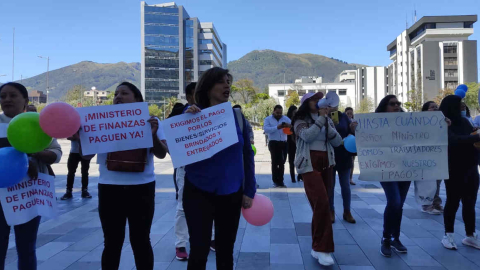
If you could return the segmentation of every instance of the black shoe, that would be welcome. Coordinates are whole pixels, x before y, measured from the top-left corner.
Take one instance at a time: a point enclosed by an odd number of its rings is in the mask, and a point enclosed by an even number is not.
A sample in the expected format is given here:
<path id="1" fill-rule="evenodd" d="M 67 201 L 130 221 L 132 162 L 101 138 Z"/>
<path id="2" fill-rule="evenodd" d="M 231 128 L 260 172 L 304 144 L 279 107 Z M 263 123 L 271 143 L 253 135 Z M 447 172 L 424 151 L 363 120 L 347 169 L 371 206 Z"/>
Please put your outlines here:
<path id="1" fill-rule="evenodd" d="M 68 189 L 65 194 L 61 197 L 61 200 L 68 200 L 72 198 L 73 197 L 72 195 L 72 191 L 68 191 Z"/>
<path id="2" fill-rule="evenodd" d="M 392 241 L 389 239 L 383 238 L 381 244 L 381 248 L 380 252 L 383 256 L 387 257 L 391 257 L 392 253 L 391 246 Z"/>
<path id="3" fill-rule="evenodd" d="M 391 242 L 391 247 L 392 245 L 393 249 L 400 253 L 407 253 L 407 248 L 401 243 L 399 239 L 396 239 Z"/>
<path id="4" fill-rule="evenodd" d="M 300 174 L 297 176 L 297 180 L 298 182 L 303 181 L 303 179 L 301 175 Z"/>
<path id="5" fill-rule="evenodd" d="M 81 197 L 84 198 L 92 198 L 92 197 L 88 191 L 89 190 L 86 189 L 82 190 Z"/>
<path id="6" fill-rule="evenodd" d="M 296 183 L 296 182 L 295 178 L 292 178 L 292 183 Z"/>

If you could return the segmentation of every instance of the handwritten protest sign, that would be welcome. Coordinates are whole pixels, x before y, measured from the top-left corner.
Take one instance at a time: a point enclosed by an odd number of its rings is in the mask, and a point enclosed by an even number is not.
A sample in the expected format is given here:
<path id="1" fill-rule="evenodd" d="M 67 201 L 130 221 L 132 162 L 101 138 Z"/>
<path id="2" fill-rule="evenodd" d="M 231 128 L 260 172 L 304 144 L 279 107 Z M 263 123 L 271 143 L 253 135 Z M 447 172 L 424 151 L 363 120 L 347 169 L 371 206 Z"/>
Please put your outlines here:
<path id="1" fill-rule="evenodd" d="M 122 104 L 106 106 L 97 106 L 81 108 L 77 108 L 81 118 L 81 125 L 80 138 L 83 155 L 112 152 L 144 148 L 149 148 L 153 147 L 153 143 L 151 130 L 151 126 L 147 121 L 150 117 L 147 103 L 137 102 L 136 103 Z"/>
<path id="2" fill-rule="evenodd" d="M 184 114 L 167 119 L 161 123 L 166 137 L 169 150 L 174 167 L 176 168 L 190 164 L 209 158 L 220 151 L 238 142 L 236 127 L 231 103 L 227 102 L 219 105 L 208 108 L 196 114 Z"/>
<path id="3" fill-rule="evenodd" d="M 9 226 L 23 224 L 31 220 L 37 216 L 49 217 L 51 218 L 57 216 L 57 208 L 54 181 L 54 177 L 46 174 L 39 173 L 38 178 L 35 180 L 31 179 L 25 180 L 11 187 L 0 189 L 0 199 L 6 220 Z"/>
<path id="4" fill-rule="evenodd" d="M 360 174 L 359 180 L 370 181 L 413 181 L 448 179 L 448 133 L 445 118 L 441 112 L 417 112 L 415 113 L 381 113 L 359 114 L 355 116 L 358 123 L 356 131 L 356 142 Z"/>

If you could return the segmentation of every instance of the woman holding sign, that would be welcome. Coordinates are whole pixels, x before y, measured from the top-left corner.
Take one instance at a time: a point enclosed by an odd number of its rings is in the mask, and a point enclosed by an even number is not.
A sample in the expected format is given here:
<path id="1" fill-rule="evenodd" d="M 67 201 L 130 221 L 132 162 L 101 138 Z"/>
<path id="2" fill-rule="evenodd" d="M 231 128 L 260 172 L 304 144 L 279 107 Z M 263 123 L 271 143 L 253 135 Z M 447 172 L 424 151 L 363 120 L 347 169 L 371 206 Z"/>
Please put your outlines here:
<path id="1" fill-rule="evenodd" d="M 303 96 L 301 101 L 301 105 L 295 117 L 294 124 L 294 128 L 297 139 L 297 148 L 295 162 L 296 169 L 302 176 L 307 197 L 313 210 L 312 225 L 312 248 L 311 255 L 322 265 L 326 266 L 333 265 L 334 261 L 331 255 L 334 251 L 334 247 L 332 221 L 329 203 L 329 193 L 333 184 L 333 167 L 335 164 L 334 147 L 340 146 L 342 142 L 342 138 L 335 129 L 333 122 L 328 116 L 328 108 L 331 104 L 325 100 L 319 100 L 323 98 L 323 93 L 319 92 L 315 93 L 309 93 Z"/>
<path id="2" fill-rule="evenodd" d="M 451 124 L 448 129 L 448 151 L 449 173 L 449 180 L 445 181 L 447 197 L 444 212 L 445 235 L 441 243 L 448 249 L 456 250 L 457 248 L 454 238 L 454 226 L 456 213 L 462 200 L 462 214 L 465 225 L 466 237 L 462 240 L 462 244 L 480 249 L 480 243 L 475 232 L 475 221 L 476 217 L 475 208 L 479 186 L 478 161 L 478 153 L 473 143 L 480 142 L 480 134 L 471 135 L 474 131 L 474 129 L 467 119 L 463 118 L 461 113 L 462 109 L 461 98 L 457 96 L 451 95 L 443 99 L 440 108 L 444 115 L 451 120 Z"/>
<path id="3" fill-rule="evenodd" d="M 256 191 L 254 156 L 246 126 L 246 119 L 242 116 L 241 120 L 235 117 L 235 123 L 228 123 L 236 126 L 238 142 L 222 150 L 211 157 L 184 167 L 186 172 L 183 200 L 183 204 L 190 238 L 191 251 L 188 263 L 188 270 L 205 269 L 208 257 L 213 223 L 215 227 L 216 249 L 216 263 L 217 269 L 227 270 L 233 268 L 233 250 L 240 219 L 241 207 L 247 209 L 251 207 Z M 216 67 L 206 71 L 199 80 L 195 92 L 195 104 L 188 108 L 185 113 L 190 113 L 194 114 L 204 109 L 227 102 L 230 95 L 230 78 L 228 70 Z M 242 132 L 240 125 L 244 127 Z"/>
<path id="4" fill-rule="evenodd" d="M 399 238 L 400 236 L 400 229 L 403 211 L 403 207 L 411 182 L 409 181 L 392 181 L 390 182 L 381 182 L 381 185 L 384 190 L 386 196 L 387 202 L 384 213 L 384 225 L 383 236 L 381 244 L 381 254 L 386 257 L 391 257 L 392 253 L 392 246 L 397 252 L 406 253 L 407 249 L 401 242 Z M 375 111 L 375 113 L 382 113 L 403 112 L 401 104 L 395 95 L 388 95 L 382 99 Z"/>
<path id="5" fill-rule="evenodd" d="M 125 235 L 125 227 L 128 219 L 130 237 L 130 241 L 133 251 L 137 270 L 152 270 L 154 266 L 154 257 L 150 239 L 150 231 L 154 214 L 155 202 L 155 187 L 154 156 L 161 159 L 165 158 L 167 150 L 163 130 L 159 128 L 158 118 L 152 117 L 148 121 L 151 125 L 151 129 L 153 137 L 153 148 L 116 152 L 105 154 L 98 154 L 97 159 L 100 174 L 98 188 L 99 205 L 98 209 L 104 235 L 104 250 L 102 256 L 102 269 L 118 269 L 120 262 L 120 258 Z M 144 101 L 139 89 L 131 83 L 123 82 L 115 89 L 113 105 L 128 103 L 140 102 Z"/>
<path id="6" fill-rule="evenodd" d="M 36 269 L 37 265 L 36 254 L 36 242 L 38 229 L 41 217 L 39 215 L 26 223 L 14 226 L 16 247 L 18 256 L 18 268 L 31 270 Z M 21 84 L 12 82 L 4 84 L 0 87 L 0 104 L 4 114 L 0 114 L 0 124 L 7 124 L 16 116 L 24 112 L 29 102 L 27 89 Z M 55 139 L 49 145 L 44 151 L 30 155 L 29 160 L 29 177 L 33 179 L 38 177 L 38 173 L 50 174 L 48 165 L 60 162 L 62 154 L 61 148 Z M 2 207 L 0 207 L 0 269 L 4 269 L 5 259 L 9 241 L 10 227 L 7 223 Z M 10 146 L 5 134 L 0 134 L 0 148 Z"/>

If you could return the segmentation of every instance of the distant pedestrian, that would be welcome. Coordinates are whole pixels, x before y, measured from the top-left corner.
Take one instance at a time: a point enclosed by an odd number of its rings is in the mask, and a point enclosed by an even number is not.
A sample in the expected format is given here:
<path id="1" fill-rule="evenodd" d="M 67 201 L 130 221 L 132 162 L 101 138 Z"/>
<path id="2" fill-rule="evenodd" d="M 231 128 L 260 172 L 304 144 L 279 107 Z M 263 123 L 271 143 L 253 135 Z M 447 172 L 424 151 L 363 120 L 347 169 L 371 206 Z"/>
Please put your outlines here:
<path id="1" fill-rule="evenodd" d="M 71 148 L 69 156 L 67 162 L 67 167 L 68 171 L 67 176 L 67 181 L 66 192 L 61 198 L 61 200 L 68 200 L 73 197 L 72 192 L 75 178 L 75 174 L 78 167 L 79 163 L 81 164 L 81 198 L 93 198 L 88 191 L 89 179 L 89 171 L 91 159 L 93 156 L 87 158 L 82 156 L 80 153 L 80 143 L 78 133 L 73 136 L 67 139 L 71 141 Z"/>
<path id="2" fill-rule="evenodd" d="M 35 105 L 31 104 L 29 104 L 26 109 L 26 112 L 37 112 L 37 109 Z"/>
<path id="3" fill-rule="evenodd" d="M 296 183 L 295 165 L 294 165 L 296 149 L 296 139 L 293 128 L 291 128 L 292 134 L 287 136 L 288 154 L 288 159 L 290 170 L 290 174 L 292 183 Z M 293 106 L 290 106 L 287 113 L 287 117 L 291 120 L 292 120 L 292 125 L 294 124 L 293 121 L 295 115 L 298 109 L 295 105 L 291 105 Z M 301 175 L 302 174 L 298 174 L 297 180 L 300 181 L 302 180 Z"/>
<path id="4" fill-rule="evenodd" d="M 283 131 L 284 128 L 291 128 L 291 121 L 288 117 L 283 115 L 283 107 L 280 105 L 276 105 L 273 112 L 271 116 L 266 117 L 264 121 L 264 131 L 268 136 L 269 140 L 268 147 L 271 154 L 272 170 L 272 179 L 275 187 L 286 187 L 284 183 L 284 175 L 285 165 L 287 154 L 287 135 Z"/>
<path id="5" fill-rule="evenodd" d="M 466 118 L 469 122 L 472 127 L 475 127 L 475 125 L 471 116 L 470 111 L 468 107 L 465 102 L 462 101 L 461 104 L 461 113 L 462 117 Z"/>
<path id="6" fill-rule="evenodd" d="M 323 97 L 323 93 L 319 92 L 317 93 L 308 93 L 302 97 L 300 108 L 294 118 L 294 128 L 297 139 L 297 149 L 295 161 L 297 171 L 302 175 L 306 194 L 313 211 L 311 226 L 312 226 L 312 248 L 311 255 L 322 265 L 326 266 L 333 265 L 334 261 L 331 255 L 334 251 L 334 247 L 332 221 L 330 214 L 329 200 L 328 195 L 332 185 L 333 167 L 335 163 L 334 151 L 333 147 L 338 147 L 342 142 L 341 136 L 336 131 L 333 123 L 328 117 L 328 103 L 323 103 L 317 108 L 318 101 Z"/>
<path id="7" fill-rule="evenodd" d="M 98 210 L 104 236 L 104 248 L 101 261 L 102 269 L 118 269 L 125 237 L 125 229 L 128 220 L 131 247 L 134 255 L 136 268 L 152 270 L 154 266 L 154 257 L 150 239 L 150 232 L 155 210 L 155 187 L 154 156 L 161 159 L 166 156 L 167 148 L 163 131 L 159 126 L 159 119 L 152 117 L 147 121 L 151 126 L 153 148 L 146 149 L 138 149 L 101 154 L 96 157 L 99 165 L 98 203 Z M 124 81 L 116 88 L 113 103 L 117 105 L 144 101 L 141 92 L 135 85 Z"/>
<path id="8" fill-rule="evenodd" d="M 247 120 L 246 119 L 247 129 L 248 135 L 250 140 L 250 144 L 254 144 L 254 134 L 253 129 L 249 121 Z M 239 104 L 233 106 L 234 109 L 241 109 L 239 110 L 243 113 L 241 105 L 237 105 Z"/>
<path id="9" fill-rule="evenodd" d="M 440 106 L 440 111 L 451 120 L 451 124 L 448 128 L 448 154 L 449 178 L 445 183 L 447 196 L 444 213 L 445 235 L 442 240 L 444 247 L 448 249 L 456 250 L 457 248 L 454 238 L 454 225 L 456 221 L 456 214 L 461 200 L 462 204 L 462 215 L 465 226 L 466 238 L 462 239 L 462 244 L 480 249 L 480 242 L 477 237 L 475 225 L 476 221 L 476 214 L 475 210 L 479 186 L 478 161 L 478 152 L 473 143 L 480 142 L 480 134 L 472 135 L 474 129 L 467 119 L 463 118 L 461 112 L 463 108 L 460 96 L 451 95 L 444 98 Z"/>
<path id="10" fill-rule="evenodd" d="M 235 122 L 229 123 L 235 125 L 238 142 L 222 150 L 211 157 L 185 166 L 185 184 L 183 196 L 183 205 L 189 233 L 191 250 L 187 270 L 205 269 L 210 248 L 211 240 L 211 226 L 215 223 L 216 243 L 216 269 L 233 270 L 234 265 L 233 254 L 240 218 L 242 207 L 246 209 L 250 208 L 256 191 L 255 171 L 253 151 L 249 143 L 249 138 L 244 117 L 234 109 Z M 230 94 L 231 77 L 227 70 L 217 67 L 205 71 L 201 77 L 195 90 L 195 105 L 190 106 L 185 113 L 194 114 L 204 109 L 227 102 Z"/>
<path id="11" fill-rule="evenodd" d="M 417 202 L 421 207 L 421 211 L 426 213 L 435 215 L 439 215 L 443 213 L 442 200 L 439 195 L 442 180 L 438 180 L 434 181 L 414 181 L 415 193 L 415 198 Z M 422 111 L 438 111 L 439 109 L 437 104 L 432 101 L 428 101 L 422 106 Z"/>
<path id="12" fill-rule="evenodd" d="M 356 122 L 356 120 L 354 118 L 354 112 L 353 108 L 349 107 L 348 106 L 345 110 L 345 113 L 349 118 L 351 122 Z M 353 180 L 353 176 L 355 160 L 356 154 L 353 154 L 352 157 L 352 168 L 350 172 L 350 185 L 356 185 L 356 184 Z"/>
<path id="13" fill-rule="evenodd" d="M 410 187 L 411 181 L 393 181 L 389 182 L 379 182 L 384 190 L 387 201 L 384 213 L 384 224 L 383 237 L 381 243 L 381 254 L 386 257 L 391 257 L 392 253 L 392 247 L 398 252 L 403 253 L 407 253 L 407 249 L 401 242 L 399 238 L 402 218 L 403 214 L 403 207 Z M 401 104 L 395 95 L 388 95 L 382 99 L 375 111 L 375 113 L 384 113 L 403 112 Z"/>
<path id="14" fill-rule="evenodd" d="M 13 226 L 15 237 L 15 244 L 18 258 L 17 263 L 18 270 L 37 270 L 36 245 L 37 235 L 41 217 L 37 216 L 27 222 L 19 225 Z M 0 87 L 0 103 L 3 113 L 0 114 L 0 124 L 8 124 L 16 116 L 24 112 L 29 101 L 27 89 L 22 84 L 12 82 L 4 84 Z M 28 176 L 32 179 L 37 179 L 39 171 L 41 173 L 53 175 L 53 171 L 49 168 L 51 164 L 59 162 L 62 156 L 61 148 L 56 139 L 53 139 L 50 145 L 43 151 L 29 155 L 29 163 Z M 11 228 L 6 221 L 2 206 L 0 204 L 0 269 L 4 269 L 5 265 L 5 261 L 9 244 L 9 239 Z M 0 137 L 0 148 L 11 146 L 5 134 Z"/>
<path id="15" fill-rule="evenodd" d="M 333 174 L 332 185 L 329 198 L 331 212 L 333 223 L 335 220 L 334 191 L 336 183 L 336 174 L 338 174 L 339 181 L 343 203 L 343 219 L 347 222 L 352 223 L 356 223 L 356 221 L 352 215 L 350 210 L 351 202 L 350 173 L 353 169 L 352 157 L 353 157 L 352 153 L 348 152 L 343 145 L 334 148 L 335 154 L 335 165 Z M 329 105 L 329 114 L 337 114 L 338 122 L 335 126 L 336 130 L 343 139 L 350 135 L 354 135 L 357 123 L 351 121 L 347 115 L 338 111 L 338 103 L 334 103 Z M 329 95 L 333 96 L 333 95 L 337 96 L 336 100 L 339 100 L 338 95 L 334 92 L 330 92 Z"/>

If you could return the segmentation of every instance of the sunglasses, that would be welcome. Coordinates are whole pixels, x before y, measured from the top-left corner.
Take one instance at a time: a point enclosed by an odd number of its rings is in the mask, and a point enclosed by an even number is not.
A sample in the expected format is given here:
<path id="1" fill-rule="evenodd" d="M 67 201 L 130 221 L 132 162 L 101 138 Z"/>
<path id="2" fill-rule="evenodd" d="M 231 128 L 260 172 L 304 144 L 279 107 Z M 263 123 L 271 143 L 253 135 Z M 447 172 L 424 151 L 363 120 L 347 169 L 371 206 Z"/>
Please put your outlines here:
<path id="1" fill-rule="evenodd" d="M 401 106 L 402 103 L 400 102 L 389 102 L 388 105 L 393 107 L 397 106 Z"/>

